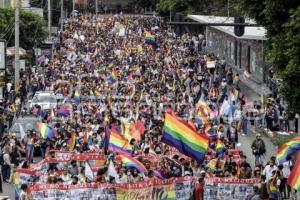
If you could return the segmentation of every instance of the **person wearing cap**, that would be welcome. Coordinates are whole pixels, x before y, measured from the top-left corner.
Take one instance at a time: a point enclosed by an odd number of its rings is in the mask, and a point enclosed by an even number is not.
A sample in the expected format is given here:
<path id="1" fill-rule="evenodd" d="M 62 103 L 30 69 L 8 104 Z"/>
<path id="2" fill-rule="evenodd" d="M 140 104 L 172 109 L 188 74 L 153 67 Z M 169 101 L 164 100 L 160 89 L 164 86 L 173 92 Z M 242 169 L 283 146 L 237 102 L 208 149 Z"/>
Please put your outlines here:
<path id="1" fill-rule="evenodd" d="M 263 164 L 263 156 L 266 152 L 266 147 L 264 142 L 261 138 L 261 134 L 259 133 L 256 134 L 256 138 L 253 142 L 251 146 L 253 155 L 255 156 L 255 160 L 259 160 L 257 161 L 261 164 Z"/>

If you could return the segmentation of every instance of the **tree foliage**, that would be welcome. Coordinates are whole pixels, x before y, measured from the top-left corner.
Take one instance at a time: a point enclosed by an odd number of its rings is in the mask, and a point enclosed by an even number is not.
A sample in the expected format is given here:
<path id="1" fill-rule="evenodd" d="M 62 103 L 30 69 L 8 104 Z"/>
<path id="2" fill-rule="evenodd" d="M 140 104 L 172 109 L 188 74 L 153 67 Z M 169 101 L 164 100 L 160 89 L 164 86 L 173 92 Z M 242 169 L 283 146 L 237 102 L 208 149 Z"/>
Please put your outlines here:
<path id="1" fill-rule="evenodd" d="M 268 42 L 267 59 L 274 66 L 276 75 L 283 79 L 283 88 L 282 92 L 289 107 L 289 110 L 294 113 L 300 113 L 300 70 L 300 2 L 296 0 L 291 0 L 287 1 L 283 0 L 242 0 L 240 3 L 240 9 L 248 16 L 255 19 L 257 23 L 263 26 L 267 29 Z"/>
<path id="2" fill-rule="evenodd" d="M 20 46 L 25 49 L 31 49 L 35 46 L 41 45 L 48 36 L 48 32 L 45 21 L 38 15 L 32 12 L 28 11 L 21 10 L 20 15 Z M 14 46 L 14 11 L 9 8 L 0 8 L 0 38 L 4 39 L 8 42 L 8 46 Z"/>
<path id="3" fill-rule="evenodd" d="M 174 12 L 182 12 L 186 14 L 193 14 L 214 15 L 219 15 L 226 16 L 228 11 L 228 0 L 158 0 L 158 2 L 156 6 L 157 10 L 161 12 L 169 12 L 170 10 Z M 230 14 L 230 16 L 234 16 L 234 15 L 238 14 L 238 10 L 236 9 L 238 4 L 238 0 L 230 0 L 229 8 Z"/>

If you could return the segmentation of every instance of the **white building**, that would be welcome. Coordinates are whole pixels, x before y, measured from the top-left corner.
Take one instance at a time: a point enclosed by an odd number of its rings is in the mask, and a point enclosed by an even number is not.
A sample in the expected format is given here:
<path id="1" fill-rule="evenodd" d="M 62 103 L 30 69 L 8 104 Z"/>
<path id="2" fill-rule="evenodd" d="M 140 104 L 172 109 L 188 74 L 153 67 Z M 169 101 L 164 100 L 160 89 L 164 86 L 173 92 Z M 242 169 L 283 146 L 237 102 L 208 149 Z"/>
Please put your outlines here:
<path id="1" fill-rule="evenodd" d="M 232 67 L 237 72 L 243 75 L 246 71 L 251 73 L 250 77 L 242 76 L 242 80 L 251 88 L 261 94 L 269 94 L 270 92 L 268 88 L 264 84 L 266 77 L 266 72 L 267 72 L 265 60 L 265 44 L 267 39 L 266 36 L 266 29 L 262 27 L 245 27 L 245 34 L 241 37 L 237 37 L 234 33 L 234 26 L 206 26 L 205 30 L 206 44 L 206 50 L 213 53 L 218 56 L 226 59 L 228 65 Z M 205 16 L 199 15 L 189 15 L 188 18 L 201 23 L 234 23 L 234 18 L 230 17 Z M 246 19 L 246 23 L 256 23 L 252 20 Z"/>

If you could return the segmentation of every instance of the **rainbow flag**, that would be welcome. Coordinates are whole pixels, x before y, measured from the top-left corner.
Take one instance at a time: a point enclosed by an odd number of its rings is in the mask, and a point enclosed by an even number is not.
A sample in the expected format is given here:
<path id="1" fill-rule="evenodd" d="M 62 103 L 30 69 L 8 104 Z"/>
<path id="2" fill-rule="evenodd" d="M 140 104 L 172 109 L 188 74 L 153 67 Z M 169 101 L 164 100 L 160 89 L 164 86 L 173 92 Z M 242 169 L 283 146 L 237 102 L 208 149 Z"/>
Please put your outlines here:
<path id="1" fill-rule="evenodd" d="M 211 124 L 209 122 L 209 115 L 210 117 L 211 110 L 204 100 L 200 99 L 197 104 L 197 106 L 196 104 L 197 110 L 196 123 L 201 124 L 207 125 Z"/>
<path id="2" fill-rule="evenodd" d="M 115 69 L 113 67 L 111 74 L 108 78 L 107 80 L 109 85 L 110 83 L 110 85 L 115 83 L 117 79 L 118 75 Z"/>
<path id="3" fill-rule="evenodd" d="M 74 150 L 76 143 L 76 135 L 74 132 L 71 134 L 71 138 L 69 140 L 69 150 L 72 151 Z"/>
<path id="4" fill-rule="evenodd" d="M 155 42 L 155 38 L 150 32 L 146 31 L 145 34 L 145 39 L 146 43 L 151 45 L 155 48 L 159 47 L 158 46 L 156 40 Z"/>
<path id="5" fill-rule="evenodd" d="M 289 156 L 293 155 L 299 151 L 300 149 L 300 136 L 296 136 L 298 137 L 295 137 L 288 142 L 282 145 L 277 151 L 276 160 L 277 158 L 278 163 L 282 163 L 286 161 L 287 156 Z"/>
<path id="6" fill-rule="evenodd" d="M 216 168 L 217 160 L 215 159 L 211 159 L 213 160 L 210 160 L 206 166 L 208 169 L 212 170 L 216 170 Z"/>
<path id="7" fill-rule="evenodd" d="M 155 41 L 155 38 L 150 32 L 146 31 L 145 34 L 145 40 L 148 41 Z"/>
<path id="8" fill-rule="evenodd" d="M 276 185 L 275 184 L 277 183 L 272 183 L 275 181 L 271 180 L 273 181 L 270 181 L 269 188 L 268 187 L 269 191 L 267 192 L 272 193 L 277 193 L 278 191 Z"/>
<path id="9" fill-rule="evenodd" d="M 54 129 L 50 127 L 45 123 L 37 122 L 37 128 L 39 131 L 42 137 L 42 138 L 47 139 L 53 140 L 54 139 L 55 131 Z"/>
<path id="10" fill-rule="evenodd" d="M 148 173 L 147 170 L 144 165 L 137 160 L 131 157 L 126 155 L 120 154 L 119 156 L 121 160 L 122 163 L 128 168 L 134 168 L 136 169 L 141 173 L 147 174 Z"/>
<path id="11" fill-rule="evenodd" d="M 111 132 L 110 130 L 109 139 L 108 150 L 110 151 L 117 152 L 123 154 L 130 155 L 131 153 L 131 151 L 128 145 L 128 142 L 126 138 L 120 134 L 118 132 L 116 129 L 112 128 Z"/>
<path id="12" fill-rule="evenodd" d="M 300 157 L 299 155 L 296 161 L 289 177 L 288 176 L 287 184 L 289 185 L 293 188 L 298 191 L 300 191 Z"/>
<path id="13" fill-rule="evenodd" d="M 225 147 L 222 141 L 218 140 L 217 139 L 216 147 L 215 148 L 216 152 L 222 152 L 223 151 Z"/>
<path id="14" fill-rule="evenodd" d="M 209 139 L 206 135 L 201 135 L 196 132 L 191 126 L 180 118 L 174 115 L 173 113 L 167 112 L 165 116 L 164 129 L 164 133 L 162 139 L 163 142 L 178 149 L 180 152 L 198 161 L 203 161 L 207 150 L 208 149 Z"/>
<path id="15" fill-rule="evenodd" d="M 114 69 L 116 68 L 113 68 L 111 74 L 112 77 L 116 80 L 117 80 L 118 75 L 116 70 Z"/>
<path id="16" fill-rule="evenodd" d="M 197 108 L 202 107 L 204 112 L 205 112 L 206 115 L 209 115 L 211 112 L 211 110 L 205 101 L 206 100 L 200 99 L 198 100 L 200 101 L 198 101 L 196 106 Z"/>

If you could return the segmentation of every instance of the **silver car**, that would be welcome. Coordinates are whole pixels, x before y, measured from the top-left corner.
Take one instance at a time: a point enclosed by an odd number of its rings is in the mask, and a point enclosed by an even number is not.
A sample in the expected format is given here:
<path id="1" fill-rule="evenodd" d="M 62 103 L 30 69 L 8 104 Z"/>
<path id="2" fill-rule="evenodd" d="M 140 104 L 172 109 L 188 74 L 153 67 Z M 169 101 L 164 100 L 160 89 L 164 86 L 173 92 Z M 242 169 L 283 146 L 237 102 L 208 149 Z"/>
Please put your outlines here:
<path id="1" fill-rule="evenodd" d="M 30 107 L 31 109 L 36 105 L 38 105 L 42 108 L 40 109 L 46 110 L 55 109 L 57 106 L 57 100 L 56 95 L 52 92 L 36 92 L 34 96 L 30 102 Z"/>

